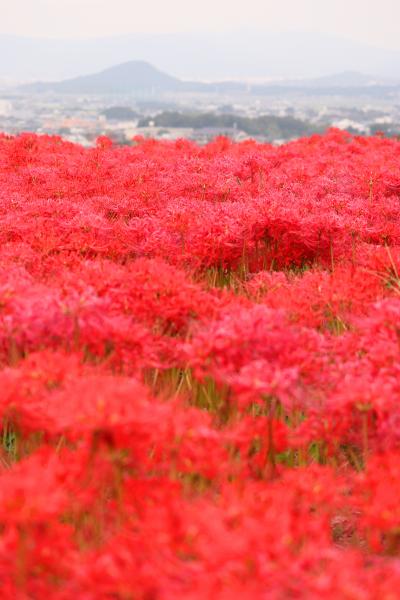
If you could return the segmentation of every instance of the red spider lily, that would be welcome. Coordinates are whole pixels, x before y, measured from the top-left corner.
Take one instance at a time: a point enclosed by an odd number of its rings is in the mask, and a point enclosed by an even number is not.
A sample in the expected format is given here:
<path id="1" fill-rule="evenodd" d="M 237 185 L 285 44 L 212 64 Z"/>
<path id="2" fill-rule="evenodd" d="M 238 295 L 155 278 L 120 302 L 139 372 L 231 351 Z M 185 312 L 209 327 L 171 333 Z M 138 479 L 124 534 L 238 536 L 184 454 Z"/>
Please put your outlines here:
<path id="1" fill-rule="evenodd" d="M 400 409 L 400 228 L 399 195 L 400 142 L 380 136 L 359 138 L 335 129 L 278 147 L 249 141 L 238 144 L 221 137 L 202 147 L 186 140 L 166 142 L 137 138 L 132 146 L 119 147 L 103 136 L 89 149 L 54 137 L 29 134 L 0 137 L 0 575 L 2 598 L 186 600 L 278 599 L 282 598 L 372 600 L 397 598 L 400 581 L 399 491 Z"/>

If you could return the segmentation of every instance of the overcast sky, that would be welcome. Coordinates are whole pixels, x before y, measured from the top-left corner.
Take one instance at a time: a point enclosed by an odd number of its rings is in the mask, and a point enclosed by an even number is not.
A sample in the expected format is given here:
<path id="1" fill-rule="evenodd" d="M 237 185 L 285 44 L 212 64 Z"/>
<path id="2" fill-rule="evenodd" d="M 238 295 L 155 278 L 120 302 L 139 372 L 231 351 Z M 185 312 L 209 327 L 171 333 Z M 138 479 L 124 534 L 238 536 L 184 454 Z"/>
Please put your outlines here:
<path id="1" fill-rule="evenodd" d="M 46 37 L 88 37 L 140 32 L 217 31 L 245 27 L 279 31 L 292 30 L 304 30 L 338 34 L 353 39 L 387 48 L 400 49 L 400 0 L 245 0 L 241 2 L 229 0 L 0 0 L 1 15 L 0 33 Z"/>

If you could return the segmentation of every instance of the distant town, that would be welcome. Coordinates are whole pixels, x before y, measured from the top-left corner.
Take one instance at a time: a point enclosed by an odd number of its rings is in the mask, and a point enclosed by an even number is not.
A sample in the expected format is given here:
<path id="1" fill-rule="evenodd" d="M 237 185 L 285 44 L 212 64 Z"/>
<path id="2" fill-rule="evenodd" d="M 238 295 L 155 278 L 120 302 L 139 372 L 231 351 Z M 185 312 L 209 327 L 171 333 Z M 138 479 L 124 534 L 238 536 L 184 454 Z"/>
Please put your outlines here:
<path id="1" fill-rule="evenodd" d="M 0 131 L 11 134 L 17 134 L 24 131 L 61 136 L 67 140 L 89 146 L 101 135 L 107 135 L 118 144 L 130 144 L 137 135 L 167 140 L 186 138 L 202 144 L 219 135 L 228 136 L 237 141 L 251 139 L 278 144 L 333 127 L 341 128 L 358 135 L 367 135 L 379 132 L 391 137 L 400 135 L 400 84 L 377 80 L 358 73 L 344 73 L 318 79 L 273 82 L 254 85 L 236 82 L 199 83 L 176 79 L 141 61 L 130 61 L 95 74 L 62 81 L 0 86 Z"/>

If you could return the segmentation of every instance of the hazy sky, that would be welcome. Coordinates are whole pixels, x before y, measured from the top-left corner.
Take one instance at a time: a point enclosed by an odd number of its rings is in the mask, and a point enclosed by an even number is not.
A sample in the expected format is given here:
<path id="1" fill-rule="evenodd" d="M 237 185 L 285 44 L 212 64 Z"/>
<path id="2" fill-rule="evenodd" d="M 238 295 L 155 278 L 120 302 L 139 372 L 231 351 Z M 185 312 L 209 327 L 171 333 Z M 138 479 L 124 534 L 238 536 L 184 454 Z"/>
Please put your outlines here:
<path id="1" fill-rule="evenodd" d="M 32 36 L 61 37 L 87 37 L 139 32 L 214 31 L 245 27 L 256 27 L 260 29 L 280 31 L 291 30 L 306 30 L 337 34 L 383 47 L 400 49 L 400 0 L 242 0 L 146 0 L 0 0 L 1 15 L 0 33 L 5 33 Z"/>

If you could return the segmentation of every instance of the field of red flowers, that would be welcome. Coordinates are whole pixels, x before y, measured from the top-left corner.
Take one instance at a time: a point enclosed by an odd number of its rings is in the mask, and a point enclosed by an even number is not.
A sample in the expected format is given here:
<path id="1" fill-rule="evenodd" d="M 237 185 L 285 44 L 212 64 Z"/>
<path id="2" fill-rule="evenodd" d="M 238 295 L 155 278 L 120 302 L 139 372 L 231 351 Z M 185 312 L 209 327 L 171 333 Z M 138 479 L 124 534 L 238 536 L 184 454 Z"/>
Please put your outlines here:
<path id="1" fill-rule="evenodd" d="M 400 590 L 400 142 L 379 137 L 356 138 L 337 130 L 277 147 L 249 142 L 235 144 L 221 137 L 202 148 L 184 139 L 175 143 L 138 139 L 133 147 L 115 147 L 104 137 L 88 150 L 51 136 L 0 136 L 0 586 L 3 599 L 106 600 L 270 600 L 299 599 L 397 600 Z"/>

